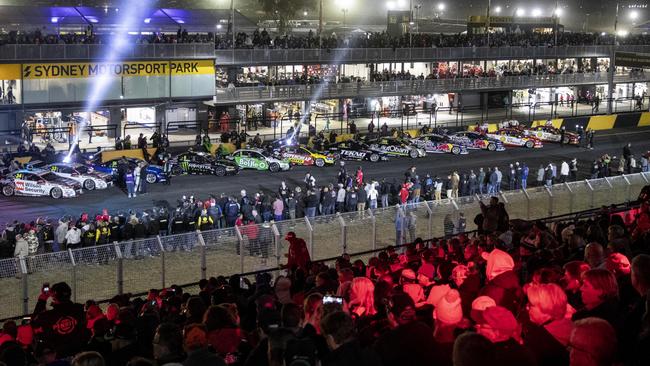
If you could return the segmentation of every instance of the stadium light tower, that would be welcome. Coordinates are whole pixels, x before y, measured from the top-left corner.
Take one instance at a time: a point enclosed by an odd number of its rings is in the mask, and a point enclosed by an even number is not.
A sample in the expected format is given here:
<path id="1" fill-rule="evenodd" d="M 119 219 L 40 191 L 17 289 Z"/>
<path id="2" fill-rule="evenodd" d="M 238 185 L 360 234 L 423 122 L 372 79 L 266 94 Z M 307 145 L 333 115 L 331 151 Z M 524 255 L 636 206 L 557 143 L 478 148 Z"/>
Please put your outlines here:
<path id="1" fill-rule="evenodd" d="M 495 14 L 497 14 L 497 15 L 501 13 L 502 9 L 501 6 L 496 6 L 494 10 Z"/>

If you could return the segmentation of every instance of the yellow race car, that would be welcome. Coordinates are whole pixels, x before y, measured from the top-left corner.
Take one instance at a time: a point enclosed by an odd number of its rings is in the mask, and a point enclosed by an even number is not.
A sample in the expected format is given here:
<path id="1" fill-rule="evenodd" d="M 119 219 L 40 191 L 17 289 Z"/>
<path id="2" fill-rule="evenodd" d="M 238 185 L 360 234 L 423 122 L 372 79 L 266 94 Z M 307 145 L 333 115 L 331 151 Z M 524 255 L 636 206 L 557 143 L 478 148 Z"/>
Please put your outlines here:
<path id="1" fill-rule="evenodd" d="M 319 152 L 300 145 L 294 146 L 283 146 L 273 152 L 275 157 L 289 161 L 290 164 L 295 165 L 312 166 L 323 167 L 327 165 L 333 165 L 335 161 L 334 155 Z"/>

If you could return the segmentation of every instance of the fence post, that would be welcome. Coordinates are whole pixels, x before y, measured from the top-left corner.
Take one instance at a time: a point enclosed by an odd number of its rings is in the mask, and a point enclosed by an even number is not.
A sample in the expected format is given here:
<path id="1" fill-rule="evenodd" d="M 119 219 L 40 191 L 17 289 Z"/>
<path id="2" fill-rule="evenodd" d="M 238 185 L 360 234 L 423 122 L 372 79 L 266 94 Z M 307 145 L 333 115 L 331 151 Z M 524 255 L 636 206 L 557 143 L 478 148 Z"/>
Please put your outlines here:
<path id="1" fill-rule="evenodd" d="M 545 187 L 545 189 L 549 196 L 549 210 L 548 212 L 549 216 L 553 216 L 553 197 L 554 197 L 549 187 Z"/>
<path id="2" fill-rule="evenodd" d="M 29 307 L 29 291 L 28 274 L 28 270 L 26 260 L 26 258 L 22 257 L 18 259 L 19 263 L 18 269 L 21 273 L 22 291 L 22 295 L 23 297 L 22 302 L 23 310 L 23 314 L 30 314 Z"/>
<path id="3" fill-rule="evenodd" d="M 123 255 L 120 246 L 118 242 L 113 243 L 117 259 L 117 294 L 122 295 L 124 291 L 123 292 L 124 279 L 123 274 L 124 276 L 123 269 Z"/>
<path id="4" fill-rule="evenodd" d="M 69 255 L 72 267 L 72 296 L 73 302 L 77 302 L 77 277 L 76 262 L 73 255 L 72 251 L 69 247 L 68 250 L 68 255 Z"/>
<path id="5" fill-rule="evenodd" d="M 613 186 L 609 180 L 609 178 L 608 177 L 604 177 L 604 179 L 610 188 L 611 189 L 613 189 Z"/>
<path id="6" fill-rule="evenodd" d="M 371 236 L 370 240 L 371 248 L 372 250 L 376 250 L 377 244 L 376 220 L 376 218 L 372 210 L 373 209 L 367 209 L 369 216 L 370 214 L 371 222 Z"/>
<path id="7" fill-rule="evenodd" d="M 530 220 L 531 216 L 530 197 L 527 191 L 527 190 L 522 188 L 522 193 L 523 191 L 525 198 L 526 196 L 527 214 L 527 220 Z"/>
<path id="8" fill-rule="evenodd" d="M 237 245 L 239 250 L 240 264 L 240 274 L 245 272 L 244 271 L 244 240 L 240 230 L 238 226 L 234 226 L 236 237 L 237 235 Z"/>
<path id="9" fill-rule="evenodd" d="M 646 176 L 647 172 L 642 172 L 640 173 L 642 178 L 644 179 L 646 183 L 650 183 L 650 182 Z"/>
<path id="10" fill-rule="evenodd" d="M 313 242 L 314 238 L 313 227 L 309 220 L 310 219 L 306 216 L 304 217 L 308 233 L 308 249 L 312 260 L 315 260 L 314 249 L 314 244 Z"/>
<path id="11" fill-rule="evenodd" d="M 427 201 L 424 201 L 425 207 L 426 208 L 428 213 L 427 224 L 427 239 L 431 239 L 433 236 L 433 211 L 431 207 Z"/>
<path id="12" fill-rule="evenodd" d="M 567 182 L 564 182 L 565 186 L 569 192 L 569 212 L 567 213 L 573 213 L 574 203 L 573 191 L 570 186 Z"/>
<path id="13" fill-rule="evenodd" d="M 345 220 L 343 218 L 340 213 L 337 213 L 337 218 L 339 222 L 341 231 L 340 236 L 341 244 L 343 249 L 342 253 L 347 253 L 347 229 Z"/>
<path id="14" fill-rule="evenodd" d="M 590 208 L 593 209 L 595 205 L 594 189 L 593 188 L 588 179 L 585 179 L 585 182 L 591 192 L 590 204 Z"/>
<path id="15" fill-rule="evenodd" d="M 200 231 L 201 230 L 196 230 L 196 233 L 199 244 L 200 249 L 201 257 L 200 265 L 201 279 L 206 279 L 207 277 L 206 251 L 206 246 L 205 241 Z"/>
<path id="16" fill-rule="evenodd" d="M 627 201 L 628 203 L 631 202 L 632 198 L 631 197 L 631 183 L 627 177 L 628 176 L 624 174 L 623 176 L 622 174 L 623 179 L 626 181 L 627 185 L 626 189 L 627 191 Z"/>
<path id="17" fill-rule="evenodd" d="M 509 204 L 509 202 L 503 192 L 504 191 L 500 191 L 499 194 L 500 197 L 505 204 Z"/>
<path id="18" fill-rule="evenodd" d="M 160 235 L 157 235 L 156 238 L 159 248 L 161 252 L 161 280 L 162 288 L 166 288 L 166 255 L 165 251 Z"/>
<path id="19" fill-rule="evenodd" d="M 281 269 L 281 265 L 280 261 L 281 255 L 281 240 L 279 231 L 276 224 L 274 222 L 271 226 L 272 234 L 273 232 L 274 243 L 276 262 L 276 267 L 278 271 Z M 277 273 L 276 276 L 277 278 Z"/>

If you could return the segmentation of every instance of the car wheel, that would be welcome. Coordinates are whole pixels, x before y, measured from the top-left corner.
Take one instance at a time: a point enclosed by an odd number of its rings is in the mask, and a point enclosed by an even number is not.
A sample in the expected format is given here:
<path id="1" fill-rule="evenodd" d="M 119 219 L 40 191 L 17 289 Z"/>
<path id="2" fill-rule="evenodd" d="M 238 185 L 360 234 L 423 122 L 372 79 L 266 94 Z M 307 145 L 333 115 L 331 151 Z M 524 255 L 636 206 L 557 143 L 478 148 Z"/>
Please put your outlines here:
<path id="1" fill-rule="evenodd" d="M 96 186 L 95 182 L 91 179 L 88 179 L 84 181 L 83 186 L 85 189 L 91 191 L 95 189 L 96 187 Z"/>
<path id="2" fill-rule="evenodd" d="M 374 153 L 370 155 L 369 159 L 371 162 L 375 162 L 379 161 L 380 157 L 378 154 Z"/>
<path id="3" fill-rule="evenodd" d="M 15 190 L 13 186 L 11 185 L 6 185 L 2 187 L 2 192 L 4 196 L 12 196 L 15 194 Z"/>
<path id="4" fill-rule="evenodd" d="M 214 171 L 214 174 L 217 176 L 221 177 L 226 175 L 226 171 L 225 167 L 221 166 L 217 166 Z"/>
<path id="5" fill-rule="evenodd" d="M 412 158 L 417 158 L 418 156 L 418 151 L 414 149 L 411 149 L 409 153 L 409 156 Z"/>
<path id="6" fill-rule="evenodd" d="M 176 165 L 172 167 L 171 172 L 172 175 L 181 175 L 183 174 L 183 170 L 180 166 Z"/>
<path id="7" fill-rule="evenodd" d="M 495 151 L 497 149 L 496 144 L 492 143 L 489 143 L 487 147 L 487 150 L 490 151 Z"/>
<path id="8" fill-rule="evenodd" d="M 54 187 L 50 192 L 50 196 L 55 199 L 58 199 L 62 197 L 63 195 L 63 193 L 61 189 L 57 187 Z"/>
<path id="9" fill-rule="evenodd" d="M 280 169 L 280 167 L 278 163 L 277 163 L 274 162 L 269 165 L 269 170 L 274 173 L 279 171 Z"/>
<path id="10" fill-rule="evenodd" d="M 323 159 L 319 158 L 315 160 L 315 165 L 318 167 L 323 167 L 325 165 L 325 161 Z"/>
<path id="11" fill-rule="evenodd" d="M 147 173 L 146 178 L 146 182 L 150 184 L 152 184 L 156 183 L 157 179 L 156 175 L 153 173 Z"/>
<path id="12" fill-rule="evenodd" d="M 451 153 L 455 155 L 456 155 L 460 154 L 461 150 L 458 146 L 454 146 L 453 148 L 452 146 Z"/>
<path id="13" fill-rule="evenodd" d="M 534 146 L 534 142 L 530 140 L 526 142 L 525 147 L 528 148 L 533 148 Z"/>

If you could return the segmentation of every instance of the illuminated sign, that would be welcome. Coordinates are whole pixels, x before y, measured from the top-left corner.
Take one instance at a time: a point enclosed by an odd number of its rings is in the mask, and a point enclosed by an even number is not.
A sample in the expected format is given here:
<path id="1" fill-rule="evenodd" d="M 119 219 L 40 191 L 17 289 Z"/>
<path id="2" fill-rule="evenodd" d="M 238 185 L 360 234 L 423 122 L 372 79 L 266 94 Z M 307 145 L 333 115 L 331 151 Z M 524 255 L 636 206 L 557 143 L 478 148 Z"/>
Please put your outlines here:
<path id="1" fill-rule="evenodd" d="M 47 79 L 70 78 L 84 78 L 101 76 L 118 77 L 185 75 L 195 75 L 214 74 L 214 63 L 210 60 L 176 60 L 172 61 L 158 61 L 146 62 L 142 61 L 113 63 L 60 63 L 26 64 L 22 64 L 22 77 L 25 79 Z"/>

